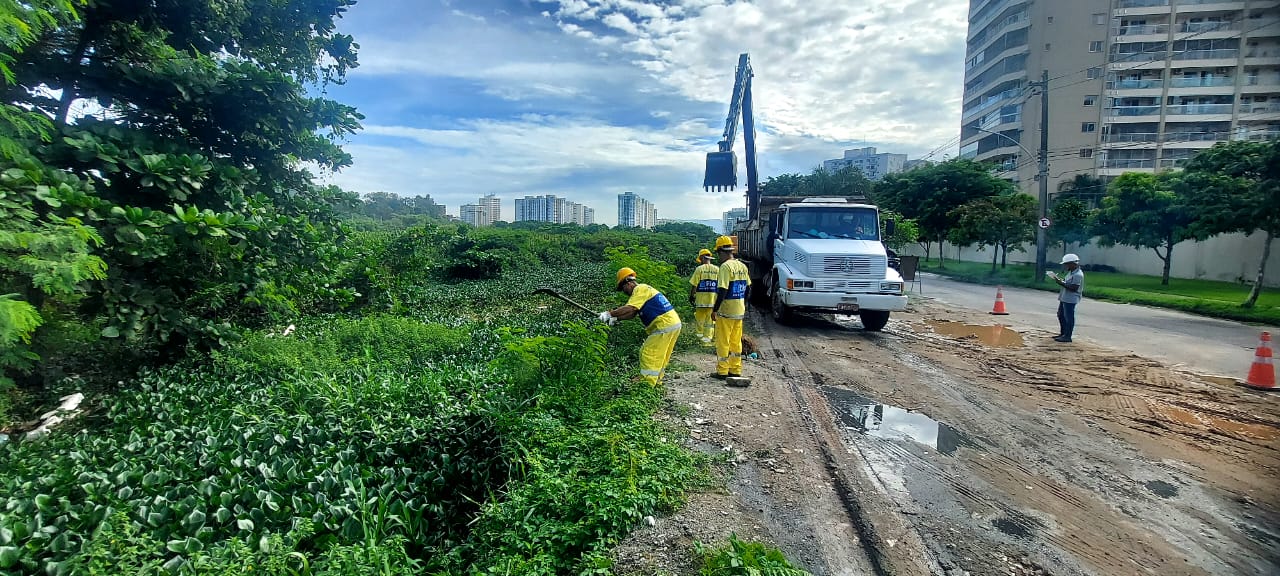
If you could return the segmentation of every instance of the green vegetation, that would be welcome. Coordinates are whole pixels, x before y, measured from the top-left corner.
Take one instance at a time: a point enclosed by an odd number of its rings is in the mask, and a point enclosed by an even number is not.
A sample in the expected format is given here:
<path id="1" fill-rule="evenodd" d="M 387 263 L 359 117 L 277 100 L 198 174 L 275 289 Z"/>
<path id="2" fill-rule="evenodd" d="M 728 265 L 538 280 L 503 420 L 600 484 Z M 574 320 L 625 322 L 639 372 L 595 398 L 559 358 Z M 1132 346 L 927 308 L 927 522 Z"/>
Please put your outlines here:
<path id="1" fill-rule="evenodd" d="M 1160 277 L 1108 272 L 1086 271 L 1086 298 L 1167 308 L 1213 317 L 1249 322 L 1280 324 L 1280 293 L 1263 293 L 1254 307 L 1245 309 L 1238 304 L 1249 287 L 1234 283 L 1204 280 L 1174 279 L 1168 285 L 1162 284 Z M 973 283 L 1034 288 L 1057 292 L 1059 287 L 1049 282 L 1034 283 L 1034 266 L 1015 264 L 993 273 L 987 265 L 973 262 L 949 263 L 946 268 L 922 265 L 922 270 Z"/>
<path id="2" fill-rule="evenodd" d="M 795 568 L 778 549 L 756 542 L 745 542 L 737 538 L 736 534 L 731 534 L 727 545 L 711 548 L 696 543 L 697 552 L 701 555 L 702 564 L 698 573 L 702 576 L 810 576 L 809 573 Z"/>
<path id="3" fill-rule="evenodd" d="M 390 310 L 364 316 L 330 315 L 299 317 L 294 331 L 252 332 L 209 356 L 197 355 L 169 367 L 148 369 L 106 399 L 88 427 L 35 442 L 11 442 L 0 447 L 0 483 L 7 497 L 0 515 L 0 574 L 144 573 L 221 574 L 254 571 L 282 574 L 506 573 L 553 574 L 608 569 L 607 549 L 647 515 L 674 510 L 686 489 L 708 480 L 700 465 L 650 415 L 662 405 L 661 391 L 636 382 L 634 360 L 643 332 L 634 321 L 609 330 L 556 301 L 530 296 L 535 287 L 550 286 L 600 309 L 617 303 L 603 251 L 590 261 L 558 266 L 540 265 L 550 251 L 515 251 L 506 262 L 520 264 L 494 278 L 466 280 L 447 275 L 460 267 L 419 240 L 457 235 L 470 242 L 474 230 L 444 226 L 357 236 L 365 242 L 346 250 L 367 255 L 350 266 L 382 271 L 359 297 L 369 307 Z M 563 243 L 585 251 L 602 234 L 564 228 L 562 234 L 507 230 L 508 247 Z M 660 285 L 680 284 L 673 265 L 648 260 L 646 247 L 610 250 Z M 693 241 L 653 233 L 645 244 L 693 254 Z M 486 251 L 453 257 L 484 260 Z"/>

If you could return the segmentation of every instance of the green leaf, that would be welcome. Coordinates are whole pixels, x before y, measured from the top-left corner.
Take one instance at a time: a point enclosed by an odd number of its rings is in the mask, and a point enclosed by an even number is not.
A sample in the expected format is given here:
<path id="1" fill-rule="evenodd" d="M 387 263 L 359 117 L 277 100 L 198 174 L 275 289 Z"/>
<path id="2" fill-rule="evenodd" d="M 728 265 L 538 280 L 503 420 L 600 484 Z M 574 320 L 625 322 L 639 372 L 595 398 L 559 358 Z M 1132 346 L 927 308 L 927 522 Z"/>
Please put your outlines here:
<path id="1" fill-rule="evenodd" d="M 8 569 L 17 564 L 19 559 L 19 550 L 17 547 L 9 546 L 0 546 L 0 568 Z"/>
<path id="2" fill-rule="evenodd" d="M 253 531 L 255 526 L 253 521 L 249 519 L 238 519 L 236 522 L 238 529 L 248 531 Z"/>
<path id="3" fill-rule="evenodd" d="M 114 326 L 108 326 L 102 330 L 101 335 L 105 338 L 116 338 L 120 337 L 120 333 L 118 328 Z"/>

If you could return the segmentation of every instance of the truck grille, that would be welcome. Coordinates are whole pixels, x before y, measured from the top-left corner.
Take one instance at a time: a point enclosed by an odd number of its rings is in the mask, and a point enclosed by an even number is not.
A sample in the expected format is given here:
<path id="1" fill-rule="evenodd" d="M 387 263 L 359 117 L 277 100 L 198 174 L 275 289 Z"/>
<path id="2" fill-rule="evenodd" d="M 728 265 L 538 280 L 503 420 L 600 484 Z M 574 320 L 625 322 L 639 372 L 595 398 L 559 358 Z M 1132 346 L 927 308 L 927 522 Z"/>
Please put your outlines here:
<path id="1" fill-rule="evenodd" d="M 792 257 L 793 261 L 798 264 L 804 264 L 808 262 L 807 254 L 803 252 L 797 251 Z"/>
<path id="2" fill-rule="evenodd" d="M 865 281 L 825 280 L 817 280 L 815 288 L 818 290 L 829 291 L 873 292 L 878 291 L 879 286 L 879 282 Z"/>
<path id="3" fill-rule="evenodd" d="M 821 261 L 821 275 L 858 276 L 872 275 L 878 267 L 883 271 L 883 261 L 877 266 L 876 258 L 865 256 L 824 256 Z"/>

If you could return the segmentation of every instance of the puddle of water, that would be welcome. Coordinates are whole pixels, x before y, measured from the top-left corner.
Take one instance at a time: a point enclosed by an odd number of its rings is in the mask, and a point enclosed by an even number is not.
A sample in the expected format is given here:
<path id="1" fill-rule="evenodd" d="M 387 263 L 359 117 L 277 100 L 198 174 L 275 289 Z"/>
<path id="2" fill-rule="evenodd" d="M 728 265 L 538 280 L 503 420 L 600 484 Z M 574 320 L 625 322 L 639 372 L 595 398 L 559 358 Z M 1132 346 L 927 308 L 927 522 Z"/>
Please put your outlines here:
<path id="1" fill-rule="evenodd" d="M 1234 388 L 1240 385 L 1240 381 L 1234 378 L 1217 376 L 1199 375 L 1197 376 L 1206 382 L 1227 387 Z"/>
<path id="2" fill-rule="evenodd" d="M 958 339 L 975 339 L 990 347 L 1013 348 L 1022 347 L 1024 343 L 1022 334 L 1002 325 L 989 326 L 968 324 L 959 322 L 930 320 L 926 322 L 936 333 Z"/>
<path id="3" fill-rule="evenodd" d="M 1274 440 L 1280 437 L 1280 431 L 1273 427 L 1260 424 L 1251 424 L 1202 414 L 1167 404 L 1148 401 L 1150 406 L 1154 412 L 1171 421 L 1194 427 L 1214 429 L 1242 436 L 1264 440 Z"/>
<path id="4" fill-rule="evenodd" d="M 1006 534 L 1018 537 L 1027 538 L 1031 538 L 1031 531 L 1026 527 L 1016 522 L 1009 518 L 998 518 L 992 521 L 993 526 L 1002 532 Z"/>
<path id="5" fill-rule="evenodd" d="M 1163 498 L 1171 498 L 1178 495 L 1178 489 L 1176 486 L 1166 482 L 1157 480 L 1145 482 L 1144 485 L 1155 494 Z"/>
<path id="6" fill-rule="evenodd" d="M 952 455 L 962 446 L 974 448 L 975 444 L 961 433 L 953 428 L 919 413 L 910 412 L 899 407 L 881 404 L 843 388 L 824 386 L 822 390 L 844 426 L 874 437 L 898 440 L 909 440 L 933 448 L 943 454 Z"/>

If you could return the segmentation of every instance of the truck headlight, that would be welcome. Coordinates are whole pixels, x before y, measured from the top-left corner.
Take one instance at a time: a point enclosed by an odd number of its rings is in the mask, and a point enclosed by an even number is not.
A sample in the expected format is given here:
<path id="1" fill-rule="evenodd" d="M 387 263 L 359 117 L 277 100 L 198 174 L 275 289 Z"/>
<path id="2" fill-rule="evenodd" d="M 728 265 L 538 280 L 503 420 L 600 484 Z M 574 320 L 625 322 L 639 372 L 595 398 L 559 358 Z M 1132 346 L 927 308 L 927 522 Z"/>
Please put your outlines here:
<path id="1" fill-rule="evenodd" d="M 788 278 L 787 283 L 787 290 L 806 289 L 811 289 L 815 287 L 814 281 L 798 280 Z"/>
<path id="2" fill-rule="evenodd" d="M 901 293 L 903 289 L 904 285 L 902 283 L 890 282 L 883 282 L 880 286 L 881 293 L 882 292 Z"/>

